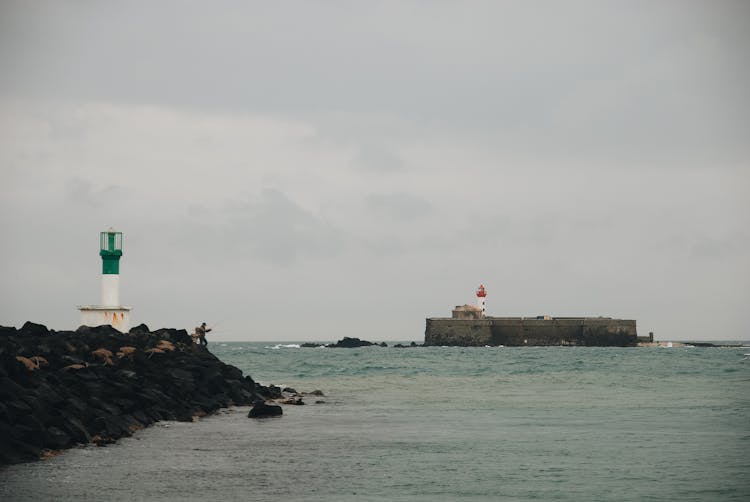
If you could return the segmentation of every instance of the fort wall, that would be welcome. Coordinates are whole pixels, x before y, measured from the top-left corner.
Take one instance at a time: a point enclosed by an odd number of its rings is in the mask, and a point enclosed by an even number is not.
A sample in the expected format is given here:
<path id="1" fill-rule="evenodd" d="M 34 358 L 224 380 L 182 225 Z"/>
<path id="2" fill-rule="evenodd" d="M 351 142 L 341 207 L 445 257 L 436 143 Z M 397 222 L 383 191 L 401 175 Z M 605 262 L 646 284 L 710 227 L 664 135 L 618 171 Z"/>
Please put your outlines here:
<path id="1" fill-rule="evenodd" d="M 487 317 L 480 319 L 426 318 L 425 345 L 441 346 L 539 346 L 560 345 L 583 346 L 635 346 L 638 340 L 635 320 L 627 320 L 602 317 L 558 318 Z"/>

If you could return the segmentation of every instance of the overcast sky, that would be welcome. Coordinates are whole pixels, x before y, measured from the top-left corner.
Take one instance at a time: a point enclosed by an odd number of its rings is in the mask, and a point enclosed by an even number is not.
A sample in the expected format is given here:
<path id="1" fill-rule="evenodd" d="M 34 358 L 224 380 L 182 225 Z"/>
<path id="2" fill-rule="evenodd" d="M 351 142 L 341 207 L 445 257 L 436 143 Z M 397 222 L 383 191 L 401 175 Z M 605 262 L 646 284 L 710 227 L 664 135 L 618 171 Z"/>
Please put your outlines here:
<path id="1" fill-rule="evenodd" d="M 637 319 L 640 335 L 653 331 L 658 339 L 749 339 L 750 280 L 750 3 L 721 1 L 461 2 L 226 2 L 38 2 L 0 1 L 0 324 L 18 326 L 29 319 L 59 330 L 77 327 L 77 305 L 100 302 L 98 232 L 112 226 L 124 233 L 120 298 L 133 308 L 131 325 L 191 328 L 200 322 L 219 323 L 214 340 L 336 340 L 346 335 L 375 340 L 424 340 L 424 317 L 447 316 L 455 305 L 475 302 L 474 288 L 486 285 L 488 315 L 602 315 Z"/>

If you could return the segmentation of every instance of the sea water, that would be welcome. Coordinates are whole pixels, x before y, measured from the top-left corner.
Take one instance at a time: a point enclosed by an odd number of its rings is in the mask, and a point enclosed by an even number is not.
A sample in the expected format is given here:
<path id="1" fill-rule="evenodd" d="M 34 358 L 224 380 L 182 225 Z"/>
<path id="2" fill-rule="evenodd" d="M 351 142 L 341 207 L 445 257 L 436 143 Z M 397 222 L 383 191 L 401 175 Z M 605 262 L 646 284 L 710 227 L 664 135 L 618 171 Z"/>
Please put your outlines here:
<path id="1" fill-rule="evenodd" d="M 285 406 L 283 417 L 259 420 L 247 419 L 247 407 L 232 408 L 192 423 L 162 422 L 108 447 L 87 446 L 69 450 L 50 460 L 0 469 L 0 500 L 129 500 L 442 501 L 536 500 L 601 501 L 692 500 L 697 501 L 750 501 L 750 348 L 584 348 L 580 347 L 494 348 L 392 348 L 370 347 L 354 349 L 299 348 L 298 344 L 254 343 L 210 343 L 209 350 L 263 383 L 294 387 L 299 391 L 322 390 L 325 397 L 306 396 L 304 406 Z"/>

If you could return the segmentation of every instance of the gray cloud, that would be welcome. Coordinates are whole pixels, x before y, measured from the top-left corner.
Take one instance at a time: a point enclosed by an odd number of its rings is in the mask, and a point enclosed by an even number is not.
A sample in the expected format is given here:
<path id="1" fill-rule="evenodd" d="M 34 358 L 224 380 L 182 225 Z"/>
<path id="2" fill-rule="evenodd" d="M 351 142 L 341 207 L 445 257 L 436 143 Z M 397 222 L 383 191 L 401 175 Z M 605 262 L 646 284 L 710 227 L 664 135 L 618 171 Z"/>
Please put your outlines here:
<path id="1" fill-rule="evenodd" d="M 744 251 L 750 248 L 750 236 L 745 232 L 741 232 L 730 236 L 726 236 L 722 238 L 714 238 L 702 237 L 696 240 L 690 247 L 690 254 L 691 258 L 715 260 L 718 259 L 735 259 L 741 256 Z M 750 268 L 749 265 L 744 268 Z"/>
<path id="2" fill-rule="evenodd" d="M 384 215 L 391 219 L 396 219 L 411 220 L 425 216 L 430 212 L 432 208 L 429 202 L 419 197 L 404 193 L 389 193 L 385 194 L 372 194 L 368 195 L 365 201 L 367 209 L 376 215 Z"/>
<path id="3" fill-rule="evenodd" d="M 332 224 L 294 202 L 284 193 L 276 189 L 263 189 L 257 196 L 231 201 L 224 207 L 215 210 L 200 204 L 190 204 L 185 216 L 178 219 L 173 228 L 166 232 L 174 248 L 188 248 L 191 254 L 199 255 L 201 263 L 209 263 L 217 259 L 235 262 L 255 261 L 285 267 L 300 261 L 327 259 L 338 256 L 345 248 L 346 242 L 344 234 Z"/>
<path id="4" fill-rule="evenodd" d="M 374 145 L 366 145 L 361 147 L 357 155 L 354 160 L 355 166 L 360 167 L 374 171 L 398 171 L 404 168 L 403 163 L 399 157 L 387 148 Z"/>
<path id="5" fill-rule="evenodd" d="M 358 335 L 373 338 L 420 339 L 425 315 L 438 315 L 465 301 L 479 281 L 491 288 L 491 313 L 624 315 L 638 318 L 641 330 L 668 337 L 725 338 L 744 336 L 744 309 L 750 298 L 747 229 L 750 225 L 750 66 L 745 63 L 750 42 L 750 8 L 743 2 L 570 2 L 539 5 L 516 2 L 307 4 L 163 2 L 94 3 L 5 1 L 0 6 L 0 222 L 5 244 L 0 247 L 0 324 L 17 324 L 32 318 L 63 328 L 77 322 L 73 304 L 95 301 L 98 289 L 97 232 L 113 225 L 126 232 L 122 298 L 135 305 L 138 319 L 155 325 L 193 325 L 192 315 L 227 315 L 227 338 L 333 338 L 347 335 L 361 317 L 369 320 Z M 67 243 L 52 254 L 49 243 Z"/>
<path id="6" fill-rule="evenodd" d="M 229 223 L 223 239 L 230 249 L 235 248 L 241 251 L 247 247 L 251 255 L 259 259 L 282 264 L 303 258 L 328 258 L 339 254 L 344 243 L 341 234 L 334 226 L 296 204 L 280 191 L 272 189 L 262 190 L 260 200 L 241 204 L 232 207 L 227 217 Z"/>
<path id="7" fill-rule="evenodd" d="M 96 208 L 100 208 L 105 205 L 117 202 L 122 192 L 122 188 L 115 185 L 110 185 L 100 188 L 95 188 L 90 182 L 76 177 L 69 180 L 66 184 L 66 197 L 71 203 L 87 205 Z"/>
<path id="8" fill-rule="evenodd" d="M 652 147 L 689 141 L 718 154 L 739 147 L 738 128 L 748 129 L 748 105 L 743 93 L 750 76 L 739 47 L 747 47 L 747 5 L 724 3 L 718 9 L 699 2 L 607 6 L 589 2 L 542 6 L 481 2 L 469 9 L 456 3 L 416 8 L 395 4 L 375 6 L 297 5 L 292 13 L 284 7 L 254 3 L 234 5 L 233 14 L 188 3 L 132 4 L 129 8 L 56 3 L 33 5 L 9 2 L 4 7 L 2 57 L 7 67 L 0 84 L 7 92 L 78 99 L 150 103 L 262 113 L 317 114 L 321 112 L 390 113 L 445 127 L 502 130 L 513 145 L 526 130 L 535 132 L 534 141 L 563 154 L 566 146 L 621 153 L 657 135 Z M 164 20 L 172 18 L 177 11 L 180 31 L 164 30 Z"/>

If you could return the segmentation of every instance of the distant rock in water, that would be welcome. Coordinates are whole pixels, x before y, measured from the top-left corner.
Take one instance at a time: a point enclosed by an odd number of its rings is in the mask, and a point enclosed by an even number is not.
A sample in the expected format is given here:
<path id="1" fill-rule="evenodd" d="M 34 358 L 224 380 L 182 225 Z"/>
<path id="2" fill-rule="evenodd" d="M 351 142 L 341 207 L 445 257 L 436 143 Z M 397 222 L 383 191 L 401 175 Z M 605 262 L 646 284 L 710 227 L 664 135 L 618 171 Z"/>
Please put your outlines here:
<path id="1" fill-rule="evenodd" d="M 248 418 L 262 418 L 276 416 L 280 416 L 284 413 L 281 407 L 277 405 L 270 405 L 263 403 L 258 403 L 248 412 Z"/>
<path id="2" fill-rule="evenodd" d="M 387 347 L 387 345 L 384 341 L 379 344 L 356 338 L 345 337 L 341 340 L 340 340 L 334 344 L 329 344 L 325 347 L 334 348 L 352 348 L 368 346 L 374 346 Z"/>
<path id="3" fill-rule="evenodd" d="M 185 330 L 163 329 L 150 332 L 144 324 L 124 334 L 109 326 L 91 327 L 82 326 L 75 331 L 52 331 L 41 325 L 27 322 L 19 331 L 12 327 L 0 327 L 0 465 L 34 460 L 51 450 L 65 449 L 79 443 L 107 444 L 160 420 L 192 421 L 193 417 L 205 415 L 227 406 L 256 404 L 281 395 L 281 389 L 264 387 L 235 367 L 225 364 L 203 347 L 196 345 Z"/>
<path id="4" fill-rule="evenodd" d="M 400 343 L 395 344 L 394 347 L 395 348 L 407 348 L 424 347 L 424 345 L 418 345 L 413 341 L 408 345 L 404 345 Z"/>

